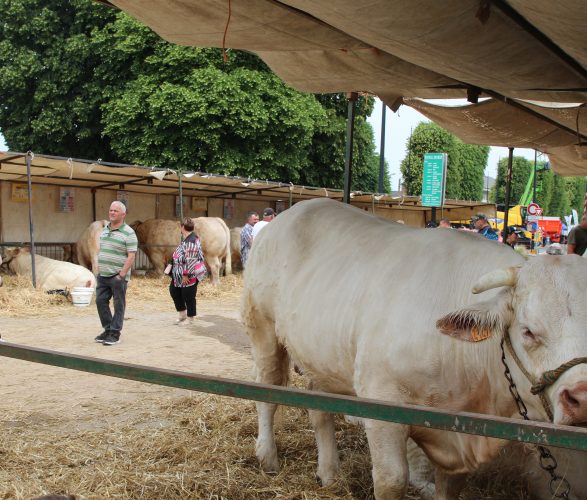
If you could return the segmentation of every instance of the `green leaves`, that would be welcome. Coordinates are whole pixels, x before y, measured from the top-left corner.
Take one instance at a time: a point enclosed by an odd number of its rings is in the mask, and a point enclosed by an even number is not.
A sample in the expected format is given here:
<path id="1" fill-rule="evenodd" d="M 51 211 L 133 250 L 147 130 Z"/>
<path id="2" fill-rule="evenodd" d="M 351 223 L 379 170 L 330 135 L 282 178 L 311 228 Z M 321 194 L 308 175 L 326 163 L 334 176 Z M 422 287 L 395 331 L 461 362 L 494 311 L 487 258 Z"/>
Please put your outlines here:
<path id="1" fill-rule="evenodd" d="M 87 0 L 0 0 L 3 22 L 0 26 L 0 124 L 10 149 L 139 164 L 185 170 L 195 170 L 340 188 L 343 181 L 347 102 L 342 94 L 316 96 L 295 91 L 284 84 L 253 54 L 231 50 L 226 64 L 220 49 L 184 47 L 167 43 L 149 29 L 125 14 Z M 373 98 L 361 96 L 357 104 L 353 189 L 376 190 L 376 180 L 372 130 L 365 120 L 373 106 Z"/>
<path id="2" fill-rule="evenodd" d="M 407 154 L 401 165 L 401 170 L 408 195 L 420 195 L 422 190 L 423 158 L 425 153 L 438 152 L 448 154 L 448 162 L 446 184 L 446 199 L 482 200 L 484 172 L 487 162 L 489 151 L 488 146 L 482 146 L 465 144 L 449 132 L 431 122 L 421 122 L 413 132 L 412 137 L 407 140 Z"/>

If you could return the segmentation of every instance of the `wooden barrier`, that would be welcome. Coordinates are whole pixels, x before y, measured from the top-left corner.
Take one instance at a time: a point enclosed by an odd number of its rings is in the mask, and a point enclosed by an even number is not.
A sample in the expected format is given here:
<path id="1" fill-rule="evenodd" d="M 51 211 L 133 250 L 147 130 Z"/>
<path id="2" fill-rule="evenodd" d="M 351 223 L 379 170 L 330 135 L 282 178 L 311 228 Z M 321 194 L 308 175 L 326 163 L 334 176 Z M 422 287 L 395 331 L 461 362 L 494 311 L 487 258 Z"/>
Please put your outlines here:
<path id="1" fill-rule="evenodd" d="M 429 407 L 405 404 L 392 404 L 387 402 L 277 386 L 193 374 L 52 351 L 0 341 L 0 356 L 136 381 L 233 397 L 346 414 L 361 417 L 463 433 L 480 435 L 508 440 L 587 451 L 587 429 L 567 426 L 558 426 L 548 423 L 529 421 L 462 412 L 452 412 Z"/>

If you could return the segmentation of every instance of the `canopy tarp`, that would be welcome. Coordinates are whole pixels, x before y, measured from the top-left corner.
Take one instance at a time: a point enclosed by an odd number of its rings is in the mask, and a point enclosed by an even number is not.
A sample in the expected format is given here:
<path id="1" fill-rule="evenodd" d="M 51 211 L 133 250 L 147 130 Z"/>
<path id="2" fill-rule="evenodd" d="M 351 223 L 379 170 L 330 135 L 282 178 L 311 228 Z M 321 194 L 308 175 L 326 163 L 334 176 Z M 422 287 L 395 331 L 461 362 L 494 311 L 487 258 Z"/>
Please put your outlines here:
<path id="1" fill-rule="evenodd" d="M 581 106 L 548 106 L 516 101 L 516 107 L 491 99 L 473 105 L 449 106 L 434 104 L 417 99 L 405 98 L 403 103 L 415 109 L 454 134 L 466 143 L 536 149 L 548 154 L 554 171 L 560 175 L 584 175 L 587 170 L 587 158 L 585 147 L 577 146 L 581 139 L 587 140 L 584 135 L 587 131 L 587 107 Z M 528 109 L 530 113 L 521 108 Z"/>
<path id="2" fill-rule="evenodd" d="M 469 86 L 491 90 L 510 97 L 548 101 L 587 102 L 586 47 L 587 10 L 583 1 L 521 0 L 514 1 L 424 0 L 339 0 L 335 1 L 303 0 L 142 0 L 111 0 L 113 4 L 149 26 L 166 40 L 183 45 L 242 49 L 255 52 L 284 80 L 297 89 L 312 92 L 369 91 L 380 96 L 391 106 L 398 96 L 412 96 L 426 98 L 464 97 Z"/>
<path id="3" fill-rule="evenodd" d="M 343 190 L 318 187 L 311 187 L 267 180 L 252 179 L 189 171 L 179 173 L 173 170 L 159 169 L 136 165 L 127 165 L 36 154 L 31 158 L 31 179 L 33 184 L 77 187 L 92 189 L 122 190 L 139 193 L 179 195 L 179 174 L 182 178 L 182 191 L 185 196 L 262 201 L 269 203 L 281 200 L 287 203 L 291 199 L 294 203 L 302 200 L 326 197 L 342 201 Z M 352 192 L 351 203 L 362 208 L 377 210 L 396 210 L 397 219 L 410 219 L 404 214 L 418 212 L 422 214 L 416 220 L 421 224 L 430 219 L 430 207 L 422 207 L 420 198 L 416 196 L 406 197 L 372 193 Z M 26 153 L 0 152 L 0 182 L 27 182 Z M 444 213 L 454 219 L 467 219 L 479 211 L 495 215 L 495 205 L 475 201 L 445 200 Z"/>
<path id="4" fill-rule="evenodd" d="M 143 0 L 99 0 L 114 5 L 143 22 L 168 41 L 183 45 L 242 49 L 256 53 L 286 82 L 298 90 L 317 93 L 362 91 L 376 95 L 395 111 L 404 98 L 467 98 L 474 103 L 482 93 L 508 103 L 518 99 L 546 102 L 587 103 L 587 11 L 583 0 L 569 0 L 561 3 L 550 0 L 444 0 L 335 0 Z M 409 103 L 467 142 L 533 148 L 549 152 L 555 171 L 564 175 L 587 174 L 587 162 L 579 150 L 586 141 L 569 133 L 572 117 L 560 112 L 542 110 L 538 115 L 496 104 L 485 105 L 481 108 L 442 113 L 420 104 Z"/>

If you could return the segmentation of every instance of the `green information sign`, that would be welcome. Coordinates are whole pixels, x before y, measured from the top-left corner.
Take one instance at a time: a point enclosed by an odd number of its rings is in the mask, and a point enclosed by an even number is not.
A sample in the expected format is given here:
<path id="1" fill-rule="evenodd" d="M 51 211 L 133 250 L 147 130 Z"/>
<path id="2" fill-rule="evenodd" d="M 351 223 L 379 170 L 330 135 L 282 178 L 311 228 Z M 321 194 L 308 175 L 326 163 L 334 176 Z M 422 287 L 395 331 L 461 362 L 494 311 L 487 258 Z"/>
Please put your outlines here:
<path id="1" fill-rule="evenodd" d="M 441 207 L 444 202 L 446 169 L 447 163 L 447 153 L 426 153 L 424 156 L 424 164 L 422 188 L 422 206 L 435 207 Z"/>

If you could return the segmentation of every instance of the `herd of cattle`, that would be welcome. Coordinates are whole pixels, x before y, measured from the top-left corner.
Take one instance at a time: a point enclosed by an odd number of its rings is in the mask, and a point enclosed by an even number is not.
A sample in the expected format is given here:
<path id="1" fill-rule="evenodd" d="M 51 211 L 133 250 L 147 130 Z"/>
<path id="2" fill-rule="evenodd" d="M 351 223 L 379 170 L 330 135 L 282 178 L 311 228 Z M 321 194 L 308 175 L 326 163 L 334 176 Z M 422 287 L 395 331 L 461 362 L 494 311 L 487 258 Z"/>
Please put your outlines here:
<path id="1" fill-rule="evenodd" d="M 94 287 L 97 272 L 100 235 L 104 228 L 108 224 L 108 220 L 99 220 L 90 224 L 82 233 L 74 247 L 71 257 L 72 262 L 62 261 L 35 255 L 35 270 L 37 287 L 46 290 L 71 290 L 75 287 Z M 213 284 L 218 284 L 222 269 L 227 274 L 232 274 L 232 262 L 240 262 L 240 228 L 229 229 L 222 219 L 214 217 L 200 217 L 194 219 L 195 230 L 201 240 L 203 253 Z M 174 250 L 180 242 L 181 235 L 179 222 L 161 219 L 150 219 L 143 222 L 137 221 L 131 224 L 137 235 L 140 247 L 150 260 L 155 273 L 162 275 L 166 264 L 170 261 Z M 29 248 L 4 248 L 4 255 L 0 256 L 0 265 L 4 261 L 10 271 L 18 275 L 32 276 L 32 260 Z"/>
<path id="2" fill-rule="evenodd" d="M 256 378 L 259 383 L 287 385 L 292 363 L 309 379 L 311 389 L 393 402 L 429 406 L 457 412 L 473 412 L 519 419 L 519 408 L 504 373 L 504 359 L 531 420 L 586 427 L 587 420 L 587 260 L 574 255 L 524 257 L 504 246 L 469 233 L 420 229 L 385 221 L 350 206 L 327 199 L 303 202 L 284 212 L 257 236 L 247 264 L 241 306 L 242 322 L 251 340 Z M 370 448 L 375 495 L 379 499 L 403 499 L 408 482 L 416 485 L 424 498 L 456 499 L 468 475 L 490 461 L 501 460 L 501 467 L 511 468 L 513 462 L 528 478 L 534 499 L 552 498 L 547 474 L 538 468 L 538 456 L 519 445 L 492 438 L 367 419 L 363 421 Z M 38 258 L 38 276 L 44 289 L 83 286 L 94 279 L 99 235 L 107 221 L 93 222 L 77 242 L 77 264 Z M 223 262 L 228 274 L 240 250 L 239 229 L 231 231 L 219 218 L 198 218 L 194 220 L 213 282 L 217 283 Z M 180 240 L 179 222 L 155 219 L 133 223 L 140 245 L 159 274 Z M 340 470 L 332 414 L 311 410 L 310 415 L 318 448 L 318 476 L 325 485 L 335 482 Z M 274 472 L 280 469 L 273 427 L 276 404 L 257 402 L 259 430 L 255 451 L 263 469 Z M 570 499 L 587 498 L 587 453 L 557 448 L 558 473 L 571 483 Z M 21 248 L 4 252 L 12 271 L 30 274 L 30 254 Z M 557 368 L 558 379 L 545 376 Z M 482 294 L 482 300 L 474 302 L 472 294 Z M 538 381 L 547 381 L 536 391 Z M 67 283 L 55 279 L 67 276 Z"/>

